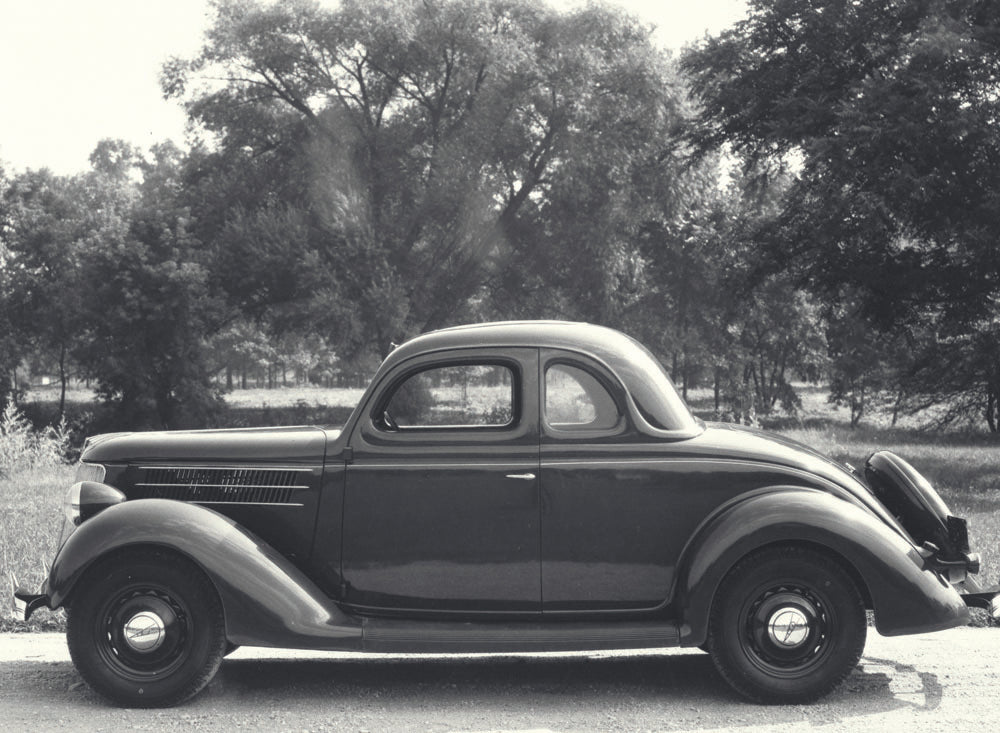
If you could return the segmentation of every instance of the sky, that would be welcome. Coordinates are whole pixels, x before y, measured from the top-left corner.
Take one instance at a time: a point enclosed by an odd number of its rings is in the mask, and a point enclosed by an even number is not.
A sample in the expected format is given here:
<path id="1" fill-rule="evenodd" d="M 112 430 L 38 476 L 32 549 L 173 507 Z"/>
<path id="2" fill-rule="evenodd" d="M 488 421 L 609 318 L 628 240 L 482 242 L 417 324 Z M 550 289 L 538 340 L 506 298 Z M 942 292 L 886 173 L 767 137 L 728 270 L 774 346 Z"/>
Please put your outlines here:
<path id="1" fill-rule="evenodd" d="M 163 100 L 158 81 L 161 64 L 171 56 L 191 57 L 197 52 L 210 17 L 209 0 L 0 0 L 0 160 L 9 173 L 48 166 L 56 174 L 72 174 L 87 169 L 90 152 L 101 138 L 122 138 L 144 149 L 167 138 L 184 144 L 185 115 L 175 100 Z M 665 48 L 678 49 L 685 43 L 719 31 L 745 16 L 745 0 L 619 0 L 613 1 L 657 28 L 653 38 Z M 556 7 L 572 7 L 576 0 L 557 0 Z"/>

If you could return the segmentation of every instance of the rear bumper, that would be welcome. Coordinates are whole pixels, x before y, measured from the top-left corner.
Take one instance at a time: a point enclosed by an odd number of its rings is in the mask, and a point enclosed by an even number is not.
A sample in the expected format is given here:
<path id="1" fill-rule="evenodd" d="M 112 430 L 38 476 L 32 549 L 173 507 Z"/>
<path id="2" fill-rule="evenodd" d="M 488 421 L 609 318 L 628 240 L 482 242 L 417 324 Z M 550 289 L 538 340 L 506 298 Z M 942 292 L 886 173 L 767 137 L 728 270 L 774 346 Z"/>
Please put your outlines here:
<path id="1" fill-rule="evenodd" d="M 968 578 L 957 587 L 962 599 L 968 607 L 986 609 L 993 620 L 1000 620 L 1000 585 L 995 585 L 989 588 L 980 588 L 973 578 Z"/>

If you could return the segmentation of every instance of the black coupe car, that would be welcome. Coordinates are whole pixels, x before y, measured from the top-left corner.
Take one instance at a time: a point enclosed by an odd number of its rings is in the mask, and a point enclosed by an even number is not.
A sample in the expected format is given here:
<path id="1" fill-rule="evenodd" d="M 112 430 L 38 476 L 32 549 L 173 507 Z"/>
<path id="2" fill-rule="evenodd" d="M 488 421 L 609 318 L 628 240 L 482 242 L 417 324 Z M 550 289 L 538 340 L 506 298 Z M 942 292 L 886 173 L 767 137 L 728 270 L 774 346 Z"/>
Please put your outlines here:
<path id="1" fill-rule="evenodd" d="M 753 701 L 802 702 L 827 694 L 853 669 L 863 651 L 870 608 L 879 633 L 890 635 L 931 631 L 967 623 L 969 604 L 996 608 L 995 591 L 983 592 L 967 577 L 979 569 L 964 520 L 954 517 L 931 486 L 907 463 L 889 452 L 874 453 L 860 472 L 782 437 L 728 424 L 706 424 L 691 415 L 659 362 L 639 343 L 616 331 L 587 324 L 527 322 L 474 325 L 424 334 L 392 351 L 343 429 L 308 427 L 100 435 L 87 441 L 67 503 L 62 542 L 41 593 L 16 592 L 26 617 L 40 606 L 68 609 L 68 644 L 74 663 L 93 689 L 128 706 L 170 706 L 195 694 L 211 680 L 227 651 L 238 645 L 387 652 L 520 652 L 685 646 L 704 648 L 731 686 Z"/>

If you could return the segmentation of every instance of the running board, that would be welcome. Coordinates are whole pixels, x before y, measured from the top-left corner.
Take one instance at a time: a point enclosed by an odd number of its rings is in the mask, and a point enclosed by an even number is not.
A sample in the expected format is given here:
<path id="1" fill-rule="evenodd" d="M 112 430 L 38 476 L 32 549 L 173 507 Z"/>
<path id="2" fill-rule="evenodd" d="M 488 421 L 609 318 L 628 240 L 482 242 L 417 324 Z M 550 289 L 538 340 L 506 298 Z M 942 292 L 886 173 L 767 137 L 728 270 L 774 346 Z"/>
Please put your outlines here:
<path id="1" fill-rule="evenodd" d="M 467 623 L 463 622 L 411 621 L 368 617 L 363 622 L 363 649 L 370 652 L 423 653 L 465 653 L 571 651 L 675 647 L 680 645 L 680 635 L 676 624 L 669 622 L 624 623 L 606 622 L 600 624 L 575 622 L 528 623 L 492 622 Z"/>

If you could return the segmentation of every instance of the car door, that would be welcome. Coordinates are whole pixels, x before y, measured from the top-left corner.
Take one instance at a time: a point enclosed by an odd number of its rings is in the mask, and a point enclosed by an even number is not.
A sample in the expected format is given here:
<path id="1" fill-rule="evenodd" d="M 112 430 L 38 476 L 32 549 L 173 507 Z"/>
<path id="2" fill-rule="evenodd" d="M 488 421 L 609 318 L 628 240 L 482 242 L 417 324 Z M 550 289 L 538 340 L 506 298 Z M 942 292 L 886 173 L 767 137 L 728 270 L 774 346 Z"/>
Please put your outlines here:
<path id="1" fill-rule="evenodd" d="M 548 612 L 596 610 L 630 610 L 656 607 L 667 598 L 680 545 L 688 536 L 684 524 L 684 480 L 670 471 L 670 464 L 657 461 L 658 442 L 638 433 L 629 422 L 624 388 L 607 369 L 586 357 L 557 350 L 541 351 L 541 426 L 540 449 L 543 611 Z"/>
<path id="2" fill-rule="evenodd" d="M 403 363 L 386 375 L 361 414 L 351 439 L 352 459 L 346 470 L 342 556 L 344 587 L 343 601 L 357 608 L 398 612 L 538 612 L 540 608 L 540 564 L 538 464 L 537 349 L 471 349 L 421 356 Z"/>

